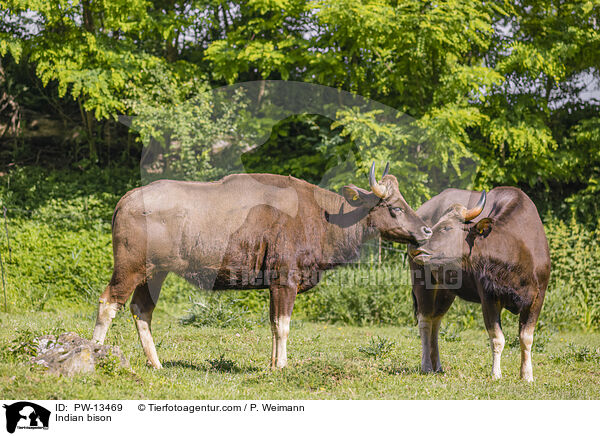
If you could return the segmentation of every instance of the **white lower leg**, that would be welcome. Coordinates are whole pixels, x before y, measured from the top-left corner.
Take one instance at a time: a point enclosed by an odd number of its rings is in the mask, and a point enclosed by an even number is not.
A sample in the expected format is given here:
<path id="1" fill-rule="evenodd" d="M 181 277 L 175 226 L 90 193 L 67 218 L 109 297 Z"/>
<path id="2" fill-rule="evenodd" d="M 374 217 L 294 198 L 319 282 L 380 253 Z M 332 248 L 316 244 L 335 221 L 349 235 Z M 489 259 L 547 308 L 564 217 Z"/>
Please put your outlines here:
<path id="1" fill-rule="evenodd" d="M 151 334 L 151 315 L 139 313 L 133 306 L 131 309 L 141 344 L 150 365 L 157 369 L 163 368 L 158 358 L 158 357 L 152 335 Z"/>
<path id="2" fill-rule="evenodd" d="M 431 342 L 432 322 L 432 318 L 421 314 L 417 315 L 418 324 L 422 347 L 422 355 L 421 370 L 426 373 L 433 371 L 433 367 L 431 359 Z"/>
<path id="3" fill-rule="evenodd" d="M 277 368 L 284 368 L 287 364 L 287 340 L 289 335 L 290 317 L 288 316 L 281 316 L 275 321 L 276 335 L 276 352 L 277 356 L 276 365 Z"/>
<path id="4" fill-rule="evenodd" d="M 119 303 L 110 303 L 100 300 L 98 306 L 97 319 L 93 334 L 93 340 L 103 345 L 107 332 L 110 325 L 120 307 Z"/>
<path id="5" fill-rule="evenodd" d="M 523 328 L 520 333 L 521 359 L 521 369 L 520 374 L 522 379 L 529 382 L 533 381 L 532 367 L 531 356 L 531 351 L 533 340 L 533 329 Z"/>
<path id="6" fill-rule="evenodd" d="M 503 350 L 505 343 L 505 339 L 503 333 L 498 325 L 496 328 L 492 329 L 488 332 L 489 334 L 490 343 L 492 354 L 492 375 L 491 373 L 493 379 L 500 379 L 502 375 L 501 372 L 501 354 Z"/>

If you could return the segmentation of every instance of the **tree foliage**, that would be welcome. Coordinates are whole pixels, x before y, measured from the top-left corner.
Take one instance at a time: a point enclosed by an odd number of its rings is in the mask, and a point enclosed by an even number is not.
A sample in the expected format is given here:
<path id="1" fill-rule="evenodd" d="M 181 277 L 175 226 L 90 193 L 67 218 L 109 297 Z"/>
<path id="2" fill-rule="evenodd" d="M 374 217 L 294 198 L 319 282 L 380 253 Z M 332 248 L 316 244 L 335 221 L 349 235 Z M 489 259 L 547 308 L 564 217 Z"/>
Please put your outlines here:
<path id="1" fill-rule="evenodd" d="M 0 78 L 5 93 L 23 109 L 47 111 L 40 102 L 43 96 L 66 122 L 79 125 L 90 162 L 105 162 L 121 145 L 113 138 L 115 114 L 164 116 L 163 109 L 178 120 L 171 128 L 179 132 L 178 142 L 188 144 L 197 133 L 199 123 L 211 121 L 211 115 L 197 113 L 183 103 L 203 95 L 209 89 L 238 82 L 267 79 L 310 82 L 346 90 L 380 102 L 415 119 L 411 129 L 393 119 L 345 108 L 333 120 L 307 115 L 278 124 L 266 148 L 246 157 L 248 162 L 263 171 L 286 172 L 315 181 L 350 153 L 357 159 L 354 175 L 363 178 L 370 160 L 392 161 L 392 170 L 407 184 L 415 187 L 415 200 L 430 196 L 443 184 L 469 184 L 477 189 L 504 184 L 520 186 L 558 214 L 575 214 L 593 224 L 600 216 L 596 200 L 600 192 L 600 133 L 598 89 L 600 78 L 600 0 L 540 0 L 475 2 L 471 0 L 335 0 L 249 0 L 244 2 L 213 0 L 56 0 L 0 0 L 0 62 L 11 80 Z M 189 146 L 190 156 L 210 178 L 214 153 L 206 146 Z M 29 68 L 39 85 L 19 87 L 18 68 Z M 0 109 L 0 120 L 14 119 L 15 105 Z M 466 162 L 477 167 L 477 177 L 472 181 L 463 170 Z M 184 122 L 187 115 L 199 118 L 197 122 Z"/>

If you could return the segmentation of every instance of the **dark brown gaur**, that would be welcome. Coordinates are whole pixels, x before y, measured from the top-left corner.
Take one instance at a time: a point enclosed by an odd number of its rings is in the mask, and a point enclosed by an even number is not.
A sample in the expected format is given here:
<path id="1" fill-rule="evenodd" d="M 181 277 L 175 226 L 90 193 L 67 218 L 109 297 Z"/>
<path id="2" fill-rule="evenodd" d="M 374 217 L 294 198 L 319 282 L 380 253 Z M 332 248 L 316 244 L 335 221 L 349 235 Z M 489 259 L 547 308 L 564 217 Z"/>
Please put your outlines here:
<path id="1" fill-rule="evenodd" d="M 271 367 L 285 367 L 287 360 L 286 346 L 290 319 L 297 294 L 308 290 L 317 284 L 323 271 L 356 259 L 364 242 L 380 234 L 385 239 L 407 243 L 423 243 L 432 232 L 409 206 L 399 192 L 397 178 L 386 173 L 378 183 L 375 179 L 373 162 L 369 176 L 372 192 L 350 185 L 344 187 L 342 196 L 295 178 L 268 174 L 240 174 L 228 176 L 217 182 L 208 183 L 162 180 L 128 192 L 117 204 L 113 217 L 113 237 L 114 271 L 109 284 L 101 296 L 93 339 L 102 343 L 116 311 L 133 295 L 130 306 L 142 346 L 150 364 L 156 368 L 161 368 L 151 333 L 151 318 L 165 277 L 171 271 L 206 290 L 246 289 L 270 289 L 270 316 L 273 341 Z"/>
<path id="2" fill-rule="evenodd" d="M 441 320 L 456 297 L 481 304 L 492 351 L 492 378 L 501 378 L 500 359 L 505 342 L 500 321 L 501 309 L 506 308 L 519 316 L 519 335 L 521 350 L 521 379 L 533 381 L 531 354 L 534 329 L 541 310 L 550 275 L 550 254 L 544 228 L 535 206 L 525 193 L 514 187 L 499 187 L 491 190 L 489 194 L 455 189 L 448 189 L 419 207 L 417 214 L 432 227 L 433 235 L 423 244 L 409 246 L 413 285 L 413 297 L 422 345 L 422 372 L 441 371 L 438 343 L 438 334 Z M 465 206 L 479 198 L 478 203 L 469 209 Z"/>

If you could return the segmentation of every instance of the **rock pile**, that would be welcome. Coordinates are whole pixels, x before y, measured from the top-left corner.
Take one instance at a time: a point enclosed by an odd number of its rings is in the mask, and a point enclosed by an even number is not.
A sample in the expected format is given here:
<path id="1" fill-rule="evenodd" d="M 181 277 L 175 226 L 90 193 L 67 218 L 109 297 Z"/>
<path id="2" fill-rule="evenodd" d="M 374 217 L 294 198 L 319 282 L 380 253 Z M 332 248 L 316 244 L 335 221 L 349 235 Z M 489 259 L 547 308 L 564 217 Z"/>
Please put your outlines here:
<path id="1" fill-rule="evenodd" d="M 49 373 L 70 376 L 77 374 L 95 372 L 97 365 L 108 359 L 118 362 L 121 367 L 129 367 L 129 363 L 127 359 L 117 346 L 101 345 L 93 341 L 87 340 L 72 332 L 62 334 L 57 337 L 54 335 L 45 335 L 37 338 L 37 355 L 32 358 L 32 363 L 41 365 L 47 368 Z"/>

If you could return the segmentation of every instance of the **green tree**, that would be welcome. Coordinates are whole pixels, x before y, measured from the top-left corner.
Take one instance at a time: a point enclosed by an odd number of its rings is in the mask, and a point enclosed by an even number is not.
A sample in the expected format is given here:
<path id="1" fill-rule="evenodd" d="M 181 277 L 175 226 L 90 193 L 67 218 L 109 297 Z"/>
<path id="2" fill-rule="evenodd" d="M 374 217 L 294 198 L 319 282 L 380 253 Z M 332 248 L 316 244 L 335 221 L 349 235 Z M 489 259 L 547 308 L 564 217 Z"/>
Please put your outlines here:
<path id="1" fill-rule="evenodd" d="M 15 75 L 11 61 L 29 65 L 60 111 L 72 104 L 80 120 L 89 158 L 94 162 L 111 141 L 106 128 L 115 113 L 151 113 L 150 107 L 159 108 L 182 103 L 209 88 L 242 81 L 277 79 L 312 82 L 360 94 L 411 116 L 416 121 L 410 125 L 384 114 L 347 108 L 338 112 L 334 120 L 308 116 L 280 124 L 275 130 L 269 148 L 271 171 L 300 171 L 316 159 L 326 159 L 325 169 L 341 162 L 351 153 L 358 161 L 354 175 L 362 179 L 371 160 L 393 162 L 392 171 L 406 178 L 402 181 L 415 187 L 416 198 L 427 197 L 446 184 L 470 184 L 478 189 L 503 184 L 518 185 L 560 213 L 598 218 L 597 199 L 600 162 L 599 102 L 585 93 L 585 83 L 600 81 L 600 0 L 576 0 L 565 2 L 542 0 L 475 2 L 471 0 L 424 1 L 362 0 L 252 0 L 243 2 L 214 0 L 80 0 L 76 1 L 0 0 L 0 54 L 5 70 Z M 19 99 L 32 92 L 12 79 L 12 93 Z M 473 182 L 463 170 L 468 161 L 477 166 L 477 177 Z M 249 110 L 260 110 L 261 91 L 258 87 L 258 107 Z M 261 170 L 270 170 L 263 162 Z"/>
<path id="2" fill-rule="evenodd" d="M 480 170 L 481 182 L 489 185 L 502 184 L 515 184 L 527 187 L 539 198 L 545 196 L 548 204 L 553 203 L 555 210 L 576 212 L 588 222 L 597 220 L 598 210 L 596 204 L 600 157 L 598 123 L 599 101 L 586 94 L 586 84 L 600 81 L 600 35 L 599 30 L 600 2 L 579 0 L 568 2 L 538 1 L 523 1 L 515 5 L 510 14 L 498 22 L 497 46 L 486 54 L 486 62 L 504 77 L 504 81 L 491 89 L 481 109 L 491 119 L 472 135 L 472 149 L 483 159 Z"/>

